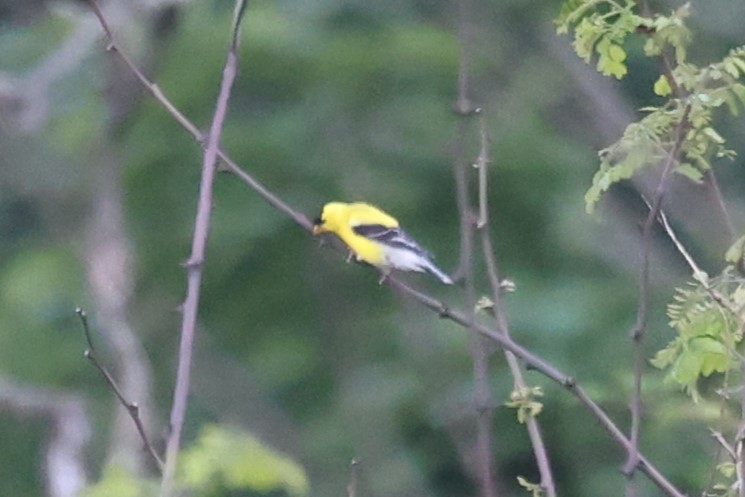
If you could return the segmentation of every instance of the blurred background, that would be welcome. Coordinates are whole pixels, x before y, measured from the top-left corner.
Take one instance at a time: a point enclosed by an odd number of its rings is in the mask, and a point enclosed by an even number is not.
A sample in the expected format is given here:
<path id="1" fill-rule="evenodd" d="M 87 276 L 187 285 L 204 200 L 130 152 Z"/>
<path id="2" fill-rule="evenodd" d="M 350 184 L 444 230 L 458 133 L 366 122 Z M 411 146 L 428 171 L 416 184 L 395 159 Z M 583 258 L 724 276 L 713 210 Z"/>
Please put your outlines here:
<path id="1" fill-rule="evenodd" d="M 643 39 L 629 42 L 629 77 L 621 81 L 603 78 L 573 55 L 570 38 L 556 36 L 553 22 L 561 2 L 415 0 L 378 1 L 328 0 L 305 2 L 255 0 L 250 3 L 242 36 L 239 71 L 221 144 L 231 157 L 292 206 L 312 218 L 328 200 L 365 200 L 386 208 L 450 271 L 458 264 L 460 237 L 453 168 L 459 145 L 473 161 L 478 153 L 478 121 L 454 113 L 461 48 L 470 54 L 470 99 L 484 111 L 490 137 L 489 202 L 496 252 L 502 273 L 517 285 L 505 302 L 514 339 L 581 381 L 593 397 L 626 430 L 632 378 L 632 351 L 628 333 L 636 319 L 639 224 L 647 214 L 635 188 L 647 188 L 644 179 L 612 190 L 595 216 L 586 215 L 583 196 L 597 167 L 597 151 L 615 141 L 642 106 L 662 103 L 650 90 L 659 73 L 658 62 L 642 56 Z M 75 307 L 87 310 L 99 359 L 111 369 L 129 399 L 137 402 L 156 449 L 162 449 L 172 400 L 185 273 L 181 265 L 190 252 L 202 151 L 106 48 L 99 24 L 82 1 L 0 0 L 0 495 L 23 496 L 129 495 L 112 482 L 111 467 L 144 482 L 154 469 L 131 422 L 99 374 L 82 355 L 87 346 Z M 188 449 L 208 424 L 250 437 L 307 477 L 307 485 L 214 486 L 210 495 L 346 495 L 352 458 L 358 458 L 358 496 L 478 496 L 470 453 L 476 433 L 470 334 L 378 284 L 375 270 L 346 263 L 230 174 L 217 176 L 185 439 Z M 228 45 L 233 4 L 229 1 L 133 0 L 101 3 L 120 44 L 185 114 L 204 130 L 210 121 Z M 695 405 L 651 366 L 646 379 L 642 450 L 680 488 L 695 495 L 710 482 L 717 448 L 706 427 L 721 424 L 717 399 Z M 560 495 L 579 497 L 622 492 L 624 455 L 569 393 L 530 371 L 527 381 L 544 389 L 542 424 Z M 515 476 L 539 480 L 526 432 L 506 406 L 513 383 L 499 351 L 491 367 L 495 466 L 499 495 L 526 495 Z M 683 240 L 705 270 L 718 271 L 730 238 L 709 191 L 677 179 L 666 205 Z M 740 0 L 692 1 L 690 59 L 702 65 L 719 59 L 745 39 L 745 4 Z M 686 264 L 660 232 L 652 254 L 653 293 L 647 349 L 650 357 L 673 337 L 663 313 L 674 292 L 690 276 Z M 735 229 L 741 229 L 745 172 L 739 159 L 714 164 Z M 466 304 L 463 290 L 418 274 L 404 279 L 458 308 Z M 745 147 L 743 120 L 722 115 L 721 133 L 738 153 Z M 681 2 L 651 2 L 652 10 L 667 13 Z M 478 295 L 490 293 L 484 277 L 476 281 Z M 645 482 L 639 495 L 660 495 Z M 465 125 L 466 143 L 459 142 L 458 126 Z"/>

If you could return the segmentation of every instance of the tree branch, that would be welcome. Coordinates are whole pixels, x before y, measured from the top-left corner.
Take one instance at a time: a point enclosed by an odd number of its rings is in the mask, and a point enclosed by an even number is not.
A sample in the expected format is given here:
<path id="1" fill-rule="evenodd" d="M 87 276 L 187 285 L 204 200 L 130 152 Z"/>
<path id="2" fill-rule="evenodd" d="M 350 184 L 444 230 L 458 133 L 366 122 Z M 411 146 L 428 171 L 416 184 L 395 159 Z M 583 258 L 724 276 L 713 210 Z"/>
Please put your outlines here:
<path id="1" fill-rule="evenodd" d="M 473 7 L 471 0 L 458 0 L 458 36 L 460 43 L 457 94 L 455 105 L 455 110 L 458 115 L 455 155 L 453 166 L 460 227 L 460 251 L 456 277 L 462 277 L 465 285 L 466 304 L 471 322 L 476 321 L 476 298 L 473 265 L 474 261 L 474 229 L 477 224 L 476 216 L 473 211 L 469 183 L 471 165 L 466 148 L 469 117 L 477 115 L 469 95 L 470 79 L 471 47 L 470 47 L 472 11 Z M 490 347 L 483 337 L 473 333 L 470 349 L 473 365 L 474 391 L 474 403 L 476 407 L 476 439 L 471 450 L 473 461 L 474 477 L 478 485 L 481 497 L 496 497 L 497 493 L 494 466 L 492 421 L 494 417 L 488 378 Z"/>
<path id="2" fill-rule="evenodd" d="M 492 292 L 492 312 L 498 329 L 505 337 L 510 337 L 508 323 L 502 300 L 502 288 L 496 258 L 491 239 L 489 227 L 489 216 L 487 190 L 487 169 L 490 162 L 489 153 L 489 142 L 487 134 L 485 118 L 482 112 L 479 121 L 481 148 L 476 166 L 479 170 L 479 210 L 480 214 L 477 226 L 480 236 L 484 259 L 486 263 L 488 276 Z M 546 497 L 556 497 L 557 494 L 549 457 L 542 435 L 540 425 L 537 418 L 531 415 L 526 418 L 526 425 L 541 479 L 541 485 L 546 492 Z M 514 388 L 522 390 L 527 387 L 522 368 L 514 354 L 506 349 L 504 354 L 514 381 Z"/>
<path id="3" fill-rule="evenodd" d="M 90 331 L 86 312 L 78 307 L 75 311 L 81 321 L 88 348 L 84 352 L 85 357 L 95 366 L 104 378 L 111 389 L 134 423 L 145 448 L 156 463 L 161 472 L 163 469 L 163 462 L 150 441 L 143 422 L 139 414 L 139 408 L 138 404 L 127 400 L 122 392 L 113 376 L 103 364 L 98 360 L 93 343 Z"/>
<path id="4" fill-rule="evenodd" d="M 190 383 L 190 371 L 200 294 L 202 274 L 209 231 L 212 205 L 212 190 L 218 155 L 221 132 L 226 117 L 231 90 L 237 72 L 239 31 L 247 0 L 237 0 L 231 42 L 223 72 L 221 85 L 204 155 L 198 202 L 191 253 L 185 265 L 187 273 L 187 293 L 182 308 L 183 313 L 177 375 L 170 421 L 170 432 L 167 444 L 165 465 L 160 493 L 161 497 L 168 497 L 172 494 Z"/>
<path id="5" fill-rule="evenodd" d="M 159 87 L 146 76 L 121 47 L 110 29 L 106 19 L 95 0 L 86 0 L 97 17 L 106 37 L 108 50 L 119 56 L 147 91 L 161 104 L 168 114 L 176 120 L 180 126 L 188 132 L 200 146 L 205 147 L 205 136 L 167 97 Z M 291 218 L 297 223 L 304 227 L 308 231 L 312 231 L 312 223 L 305 215 L 295 210 L 268 189 L 259 181 L 240 167 L 220 148 L 218 143 L 218 156 L 228 171 L 234 174 L 255 191 L 271 205 Z"/>
<path id="6" fill-rule="evenodd" d="M 631 445 L 629 440 L 599 405 L 595 403 L 573 377 L 569 376 L 516 342 L 512 338 L 479 323 L 475 323 L 472 328 L 480 334 L 492 340 L 513 354 L 527 365 L 528 369 L 533 369 L 559 384 L 572 393 L 600 424 L 611 437 L 626 451 L 630 451 Z M 466 315 L 450 308 L 440 301 L 407 285 L 394 277 L 390 277 L 385 280 L 385 284 L 418 302 L 436 313 L 442 318 L 452 321 L 466 328 L 470 326 L 470 322 Z M 650 461 L 639 452 L 639 459 L 638 468 L 645 474 L 667 495 L 671 497 L 685 497 L 685 495 L 674 487 Z"/>
<path id="7" fill-rule="evenodd" d="M 640 264 L 638 305 L 636 321 L 631 332 L 634 350 L 634 383 L 631 402 L 631 412 L 632 416 L 629 453 L 627 461 L 624 467 L 624 472 L 628 477 L 626 497 L 633 497 L 635 493 L 634 475 L 640 459 L 638 446 L 641 420 L 641 401 L 642 380 L 646 358 L 643 345 L 647 327 L 649 308 L 649 260 L 651 249 L 652 229 L 660 211 L 663 198 L 667 188 L 668 179 L 678 161 L 681 146 L 686 133 L 691 106 L 687 104 L 676 129 L 675 140 L 669 153 L 651 202 L 651 208 L 643 226 L 640 253 Z"/>

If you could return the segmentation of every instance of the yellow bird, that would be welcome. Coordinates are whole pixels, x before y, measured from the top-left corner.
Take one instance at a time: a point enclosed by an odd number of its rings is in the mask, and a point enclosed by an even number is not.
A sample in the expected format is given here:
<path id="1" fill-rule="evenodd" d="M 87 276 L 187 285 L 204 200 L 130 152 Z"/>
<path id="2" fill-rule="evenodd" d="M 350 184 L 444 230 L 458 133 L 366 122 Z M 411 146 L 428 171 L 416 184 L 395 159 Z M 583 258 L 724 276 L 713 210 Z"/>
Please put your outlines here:
<path id="1" fill-rule="evenodd" d="M 350 203 L 330 202 L 323 207 L 321 215 L 314 221 L 313 234 L 330 232 L 339 237 L 348 247 L 357 260 L 368 263 L 379 268 L 387 275 L 391 269 L 406 271 L 429 272 L 446 284 L 453 284 L 452 279 L 432 262 L 430 254 L 400 228 L 397 220 L 381 210 L 369 204 L 360 202 Z"/>

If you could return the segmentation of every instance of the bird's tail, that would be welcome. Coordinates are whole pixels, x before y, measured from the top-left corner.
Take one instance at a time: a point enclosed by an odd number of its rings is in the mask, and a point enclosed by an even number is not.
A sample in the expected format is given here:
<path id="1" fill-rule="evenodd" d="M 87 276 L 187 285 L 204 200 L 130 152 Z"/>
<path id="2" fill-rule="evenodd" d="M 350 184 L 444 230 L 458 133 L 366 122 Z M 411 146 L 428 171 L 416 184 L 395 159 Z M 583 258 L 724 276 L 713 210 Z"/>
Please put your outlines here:
<path id="1" fill-rule="evenodd" d="M 439 268 L 433 263 L 431 261 L 427 261 L 427 265 L 424 267 L 427 271 L 439 279 L 443 283 L 449 285 L 453 284 L 453 281 L 449 275 Z"/>

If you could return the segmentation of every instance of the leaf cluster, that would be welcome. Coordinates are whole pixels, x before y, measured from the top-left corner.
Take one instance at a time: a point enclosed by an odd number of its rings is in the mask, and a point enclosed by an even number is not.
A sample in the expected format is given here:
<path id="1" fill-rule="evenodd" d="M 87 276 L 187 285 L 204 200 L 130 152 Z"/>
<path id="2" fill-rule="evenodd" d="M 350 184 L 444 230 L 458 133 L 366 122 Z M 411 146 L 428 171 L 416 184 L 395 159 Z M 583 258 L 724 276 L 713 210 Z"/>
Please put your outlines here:
<path id="1" fill-rule="evenodd" d="M 586 210 L 591 213 L 604 193 L 614 184 L 632 177 L 643 169 L 657 165 L 672 153 L 681 126 L 684 133 L 674 171 L 696 182 L 710 169 L 712 158 L 731 158 L 735 155 L 713 124 L 715 111 L 724 105 L 735 117 L 745 102 L 745 86 L 741 81 L 745 66 L 745 46 L 734 48 L 721 61 L 701 67 L 687 61 L 687 48 L 691 41 L 691 34 L 685 23 L 691 8 L 687 3 L 667 16 L 643 17 L 634 13 L 635 2 L 628 0 L 622 4 L 611 0 L 571 0 L 565 4 L 556 22 L 559 33 L 575 32 L 573 46 L 578 56 L 588 63 L 597 54 L 597 68 L 602 74 L 620 79 L 627 73 L 626 54 L 622 46 L 630 34 L 642 33 L 647 37 L 643 53 L 648 57 L 663 57 L 663 70 L 652 88 L 656 95 L 669 98 L 663 105 L 642 107 L 646 115 L 641 119 L 628 125 L 623 135 L 618 141 L 599 152 L 600 166 L 585 196 Z M 672 53 L 672 63 L 667 56 Z"/>
<path id="2" fill-rule="evenodd" d="M 294 461 L 268 447 L 251 434 L 240 430 L 217 425 L 206 425 L 194 445 L 183 452 L 180 462 L 181 480 L 186 486 L 200 494 L 209 489 L 248 489 L 264 493 L 283 489 L 287 494 L 295 496 L 308 494 L 309 485 L 307 475 L 302 467 Z"/>
<path id="3" fill-rule="evenodd" d="M 544 489 L 540 484 L 532 482 L 521 476 L 518 476 L 517 479 L 520 486 L 529 492 L 532 497 L 541 497 L 545 494 Z"/>
<path id="4" fill-rule="evenodd" d="M 516 409 L 518 421 L 523 424 L 531 417 L 537 416 L 543 410 L 543 404 L 535 399 L 544 396 L 541 387 L 520 387 L 511 392 L 509 401 L 504 404 L 511 408 Z"/>
<path id="5" fill-rule="evenodd" d="M 728 267 L 720 277 L 709 280 L 703 274 L 697 282 L 692 282 L 685 288 L 677 289 L 672 302 L 668 306 L 667 312 L 670 326 L 675 329 L 678 335 L 663 349 L 659 351 L 651 362 L 655 367 L 668 369 L 667 379 L 679 385 L 697 401 L 700 397 L 698 383 L 700 379 L 720 372 L 725 377 L 725 388 L 729 372 L 739 370 L 743 357 L 737 350 L 738 344 L 742 341 L 743 327 L 742 309 L 745 305 L 745 280 L 736 274 L 733 267 Z"/>
<path id="6" fill-rule="evenodd" d="M 226 492 L 247 491 L 265 494 L 277 492 L 283 495 L 302 496 L 309 492 L 308 478 L 302 466 L 263 443 L 253 435 L 240 429 L 210 424 L 203 427 L 194 444 L 182 452 L 179 463 L 179 481 L 193 496 L 226 495 Z M 136 497 L 156 494 L 160 483 L 156 479 L 140 477 L 117 465 L 113 464 L 106 467 L 100 480 L 84 490 L 84 497 Z"/>
<path id="7" fill-rule="evenodd" d="M 596 68 L 604 75 L 621 79 L 627 74 L 628 69 L 625 63 L 627 55 L 622 46 L 627 36 L 635 32 L 642 26 L 649 24 L 648 20 L 634 13 L 635 2 L 627 0 L 621 4 L 613 0 L 570 0 L 564 4 L 556 21 L 558 34 L 567 34 L 571 28 L 574 32 L 573 47 L 578 56 L 588 63 L 597 55 Z"/>

